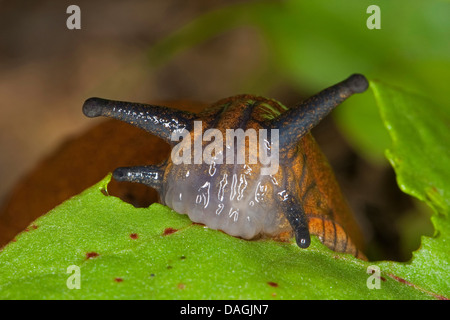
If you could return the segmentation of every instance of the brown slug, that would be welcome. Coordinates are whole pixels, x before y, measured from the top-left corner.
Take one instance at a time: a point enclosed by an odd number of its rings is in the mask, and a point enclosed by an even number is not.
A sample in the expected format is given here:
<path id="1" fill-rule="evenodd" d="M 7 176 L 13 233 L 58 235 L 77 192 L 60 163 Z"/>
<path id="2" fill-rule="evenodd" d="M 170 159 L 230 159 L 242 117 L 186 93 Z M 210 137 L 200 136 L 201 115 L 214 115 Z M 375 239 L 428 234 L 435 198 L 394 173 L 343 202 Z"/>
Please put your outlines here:
<path id="1" fill-rule="evenodd" d="M 172 156 L 160 164 L 117 168 L 112 175 L 116 180 L 142 183 L 157 190 L 162 203 L 182 214 L 187 214 L 192 221 L 204 224 L 213 229 L 219 229 L 231 235 L 247 239 L 262 237 L 280 238 L 293 233 L 300 248 L 307 248 L 310 244 L 310 235 L 316 235 L 326 246 L 335 251 L 349 253 L 361 258 L 362 236 L 335 179 L 331 169 L 309 131 L 338 105 L 355 93 L 363 93 L 369 85 L 364 76 L 355 73 L 347 79 L 326 89 L 291 108 L 287 108 L 277 101 L 251 95 L 239 95 L 221 100 L 198 114 L 171 109 L 167 107 L 93 98 L 87 99 L 83 106 L 83 113 L 89 117 L 107 116 L 132 124 L 168 142 L 172 147 Z M 259 146 L 254 145 L 259 132 Z M 190 152 L 193 144 L 195 152 Z"/>

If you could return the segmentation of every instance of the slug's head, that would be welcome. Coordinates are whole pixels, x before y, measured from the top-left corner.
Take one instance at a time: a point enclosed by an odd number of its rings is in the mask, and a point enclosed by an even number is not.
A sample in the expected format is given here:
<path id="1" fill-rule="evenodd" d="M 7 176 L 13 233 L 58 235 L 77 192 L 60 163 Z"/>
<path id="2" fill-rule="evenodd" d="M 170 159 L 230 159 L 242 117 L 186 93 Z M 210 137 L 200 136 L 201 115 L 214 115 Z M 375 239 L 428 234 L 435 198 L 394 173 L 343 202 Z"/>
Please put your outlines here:
<path id="1" fill-rule="evenodd" d="M 221 100 L 210 108 L 198 114 L 171 109 L 166 107 L 93 98 L 86 100 L 82 112 L 89 117 L 105 116 L 125 121 L 165 140 L 173 147 L 171 157 L 162 164 L 115 169 L 113 176 L 116 180 L 142 183 L 154 188 L 159 192 L 163 202 L 176 211 L 188 214 L 193 221 L 200 222 L 214 229 L 221 229 L 229 234 L 249 239 L 259 235 L 276 235 L 285 231 L 293 230 L 298 245 L 305 249 L 310 243 L 308 220 L 304 207 L 305 197 L 302 197 L 302 181 L 306 179 L 303 175 L 301 167 L 306 165 L 296 150 L 299 143 L 306 134 L 337 106 L 353 94 L 364 92 L 369 85 L 364 75 L 354 74 L 347 79 L 288 109 L 276 101 L 248 95 L 243 95 Z M 277 160 L 275 172 L 268 169 L 272 164 L 267 159 Z M 253 130 L 256 134 L 256 147 L 251 145 Z M 243 133 L 241 144 L 236 133 Z M 239 154 L 244 154 L 244 160 L 239 158 Z M 255 158 L 252 163 L 251 150 Z M 233 134 L 229 140 L 231 130 Z"/>

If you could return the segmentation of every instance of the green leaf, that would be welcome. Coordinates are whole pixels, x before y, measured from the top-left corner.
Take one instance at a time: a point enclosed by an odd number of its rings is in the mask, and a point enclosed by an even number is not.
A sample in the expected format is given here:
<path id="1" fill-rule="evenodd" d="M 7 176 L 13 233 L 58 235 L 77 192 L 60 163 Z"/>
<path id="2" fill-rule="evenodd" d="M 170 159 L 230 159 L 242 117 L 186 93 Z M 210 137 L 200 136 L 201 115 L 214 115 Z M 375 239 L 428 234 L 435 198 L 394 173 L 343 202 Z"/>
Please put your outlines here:
<path id="1" fill-rule="evenodd" d="M 338 254 L 329 250 L 314 237 L 309 249 L 300 249 L 292 242 L 277 242 L 270 240 L 248 241 L 236 238 L 191 222 L 185 215 L 180 215 L 164 206 L 156 204 L 144 209 L 137 209 L 113 196 L 105 196 L 104 192 L 110 179 L 109 177 L 79 195 L 72 198 L 37 220 L 13 242 L 7 245 L 0 254 L 0 299 L 7 299 L 425 299 L 434 298 L 445 291 L 433 291 L 405 284 L 389 272 L 381 271 L 381 289 L 369 289 L 366 284 L 370 276 L 366 270 L 372 263 L 359 260 L 346 254 Z M 70 266 L 79 267 L 80 289 L 69 289 L 66 282 L 72 283 L 75 273 L 66 273 Z"/>
<path id="2" fill-rule="evenodd" d="M 431 219 L 435 229 L 435 237 L 423 237 L 420 250 L 414 253 L 410 264 L 399 264 L 388 262 L 379 265 L 401 276 L 407 281 L 423 287 L 435 292 L 440 292 L 448 297 L 450 290 L 449 262 L 450 258 L 450 224 L 449 219 L 450 201 L 450 108 L 445 105 L 438 105 L 426 98 L 379 82 L 371 82 L 371 87 L 377 100 L 383 120 L 393 142 L 392 147 L 385 153 L 395 170 L 399 186 L 405 192 L 427 203 L 435 211 Z"/>
<path id="3" fill-rule="evenodd" d="M 450 107 L 443 105 L 438 105 L 426 98 L 379 82 L 370 82 L 378 103 L 383 120 L 393 142 L 393 146 L 387 152 L 387 156 L 397 173 L 399 184 L 403 191 L 412 195 L 427 203 L 438 212 L 448 215 L 450 205 Z"/>

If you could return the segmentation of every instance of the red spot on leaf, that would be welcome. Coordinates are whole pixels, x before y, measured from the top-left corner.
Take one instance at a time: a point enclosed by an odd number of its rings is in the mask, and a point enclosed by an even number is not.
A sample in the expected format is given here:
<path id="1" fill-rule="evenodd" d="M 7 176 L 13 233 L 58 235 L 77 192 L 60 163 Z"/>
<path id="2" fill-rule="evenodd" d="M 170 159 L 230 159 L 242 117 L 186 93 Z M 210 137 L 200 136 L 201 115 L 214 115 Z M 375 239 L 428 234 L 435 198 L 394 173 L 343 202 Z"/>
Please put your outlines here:
<path id="1" fill-rule="evenodd" d="M 163 236 L 166 236 L 174 233 L 179 230 L 173 228 L 169 227 L 170 228 L 166 228 L 163 233 Z"/>
<path id="2" fill-rule="evenodd" d="M 267 281 L 267 284 L 273 287 L 278 287 L 278 284 L 274 282 L 269 281 L 268 283 Z"/>
<path id="3" fill-rule="evenodd" d="M 185 284 L 181 283 L 180 283 L 176 286 L 180 289 L 184 289 L 185 288 Z"/>
<path id="4" fill-rule="evenodd" d="M 136 233 L 132 233 L 131 235 L 130 233 L 130 238 L 133 239 L 138 239 L 138 234 Z"/>
<path id="5" fill-rule="evenodd" d="M 94 258 L 99 256 L 99 254 L 95 252 L 90 252 L 86 253 L 86 258 L 89 259 Z"/>
<path id="6" fill-rule="evenodd" d="M 114 281 L 119 283 L 123 281 L 123 279 L 118 277 L 119 278 L 115 278 Z"/>
<path id="7" fill-rule="evenodd" d="M 397 281 L 401 283 L 406 284 L 411 286 L 415 286 L 414 285 L 406 280 L 395 275 L 391 275 L 391 277 L 395 279 Z"/>

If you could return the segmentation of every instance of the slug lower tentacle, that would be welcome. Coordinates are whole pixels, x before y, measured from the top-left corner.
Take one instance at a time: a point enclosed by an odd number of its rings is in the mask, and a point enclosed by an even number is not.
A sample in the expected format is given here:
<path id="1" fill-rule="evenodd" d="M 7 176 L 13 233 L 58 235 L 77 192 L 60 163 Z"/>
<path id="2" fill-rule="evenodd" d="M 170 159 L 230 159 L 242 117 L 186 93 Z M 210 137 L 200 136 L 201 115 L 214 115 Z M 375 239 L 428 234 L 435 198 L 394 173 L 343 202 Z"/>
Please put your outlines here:
<path id="1" fill-rule="evenodd" d="M 162 179 L 165 170 L 164 166 L 136 166 L 134 167 L 121 167 L 114 170 L 113 174 L 113 178 L 118 181 L 124 181 L 141 183 L 146 185 L 155 189 L 159 192 L 162 190 Z"/>
<path id="2" fill-rule="evenodd" d="M 189 215 L 191 220 L 245 239 L 260 237 L 276 237 L 287 232 L 295 235 L 298 247 L 305 248 L 310 245 L 310 234 L 315 235 L 332 250 L 351 253 L 358 257 L 363 257 L 360 251 L 362 237 L 336 182 L 331 169 L 309 132 L 316 125 L 338 105 L 355 93 L 365 92 L 369 84 L 364 76 L 356 74 L 289 109 L 274 100 L 251 95 L 240 95 L 220 100 L 205 111 L 195 114 L 159 106 L 113 101 L 97 98 L 88 99 L 83 106 L 83 112 L 87 117 L 106 116 L 127 122 L 164 139 L 173 146 L 171 157 L 162 164 L 117 169 L 113 175 L 116 180 L 142 183 L 158 190 L 162 203 L 180 213 Z"/>

